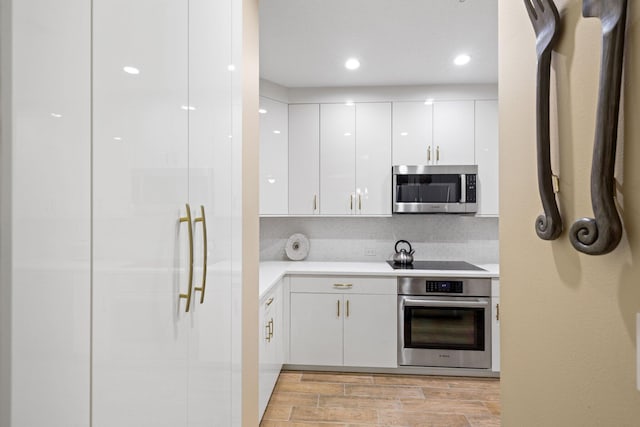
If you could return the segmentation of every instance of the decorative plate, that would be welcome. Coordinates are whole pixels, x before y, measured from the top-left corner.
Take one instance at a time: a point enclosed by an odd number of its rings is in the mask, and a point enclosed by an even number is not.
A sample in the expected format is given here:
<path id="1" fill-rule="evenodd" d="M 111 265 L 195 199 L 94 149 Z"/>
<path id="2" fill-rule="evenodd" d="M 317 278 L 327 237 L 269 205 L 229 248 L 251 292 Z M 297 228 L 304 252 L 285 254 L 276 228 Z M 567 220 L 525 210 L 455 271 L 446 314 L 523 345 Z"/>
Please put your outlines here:
<path id="1" fill-rule="evenodd" d="M 310 245 L 308 238 L 304 234 L 296 233 L 289 237 L 285 246 L 285 251 L 288 258 L 294 261 L 297 261 L 305 259 L 309 253 Z"/>

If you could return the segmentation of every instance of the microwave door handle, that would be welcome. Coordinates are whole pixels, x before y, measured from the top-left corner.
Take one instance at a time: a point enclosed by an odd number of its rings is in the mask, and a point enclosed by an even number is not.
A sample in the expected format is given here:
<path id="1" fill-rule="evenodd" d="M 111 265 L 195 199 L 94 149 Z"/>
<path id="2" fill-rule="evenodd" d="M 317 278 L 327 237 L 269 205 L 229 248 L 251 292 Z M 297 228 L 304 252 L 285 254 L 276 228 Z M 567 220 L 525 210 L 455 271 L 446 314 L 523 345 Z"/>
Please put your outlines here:
<path id="1" fill-rule="evenodd" d="M 460 175 L 461 183 L 461 193 L 460 202 L 462 203 L 466 203 L 466 174 L 462 174 Z"/>
<path id="2" fill-rule="evenodd" d="M 416 307 L 449 307 L 454 308 L 458 307 L 481 308 L 489 306 L 489 302 L 481 300 L 459 301 L 447 301 L 437 300 L 421 299 L 417 299 L 403 298 L 403 306 Z"/>

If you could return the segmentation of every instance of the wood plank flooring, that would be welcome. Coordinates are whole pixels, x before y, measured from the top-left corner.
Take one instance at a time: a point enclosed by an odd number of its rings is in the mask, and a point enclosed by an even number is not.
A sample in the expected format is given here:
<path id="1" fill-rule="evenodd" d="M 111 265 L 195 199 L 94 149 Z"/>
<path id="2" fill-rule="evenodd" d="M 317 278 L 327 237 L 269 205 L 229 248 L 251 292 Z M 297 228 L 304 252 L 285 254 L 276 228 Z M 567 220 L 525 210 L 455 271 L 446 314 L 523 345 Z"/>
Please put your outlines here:
<path id="1" fill-rule="evenodd" d="M 425 427 L 489 427 L 500 426 L 500 406 L 499 379 L 366 374 L 352 374 L 314 372 L 282 371 L 262 421 L 259 427 L 363 427 L 386 426 Z"/>

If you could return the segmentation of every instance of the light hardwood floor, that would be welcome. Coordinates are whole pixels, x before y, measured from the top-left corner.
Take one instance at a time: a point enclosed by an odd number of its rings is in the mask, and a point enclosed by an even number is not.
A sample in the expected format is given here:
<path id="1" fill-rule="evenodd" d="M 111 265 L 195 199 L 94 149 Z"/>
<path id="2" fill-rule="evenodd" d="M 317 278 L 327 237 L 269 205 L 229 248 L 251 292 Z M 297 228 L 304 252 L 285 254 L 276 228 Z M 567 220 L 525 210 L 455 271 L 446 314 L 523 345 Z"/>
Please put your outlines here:
<path id="1" fill-rule="evenodd" d="M 365 427 L 369 426 L 446 427 L 470 426 L 475 427 L 500 426 L 500 405 L 499 380 L 474 378 L 334 373 L 282 371 L 260 426 L 265 427 Z"/>

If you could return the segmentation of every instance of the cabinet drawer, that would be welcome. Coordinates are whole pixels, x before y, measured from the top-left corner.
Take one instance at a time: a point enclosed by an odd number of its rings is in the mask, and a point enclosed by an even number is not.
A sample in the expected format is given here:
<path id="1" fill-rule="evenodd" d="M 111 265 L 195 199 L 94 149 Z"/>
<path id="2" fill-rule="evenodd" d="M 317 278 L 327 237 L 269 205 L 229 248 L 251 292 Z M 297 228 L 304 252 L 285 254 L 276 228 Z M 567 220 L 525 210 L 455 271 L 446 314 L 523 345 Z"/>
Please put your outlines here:
<path id="1" fill-rule="evenodd" d="M 291 276 L 290 283 L 292 293 L 334 293 L 357 294 L 370 294 L 393 295 L 397 294 L 397 281 L 395 277 L 382 277 L 346 276 L 328 275 L 326 276 Z"/>

